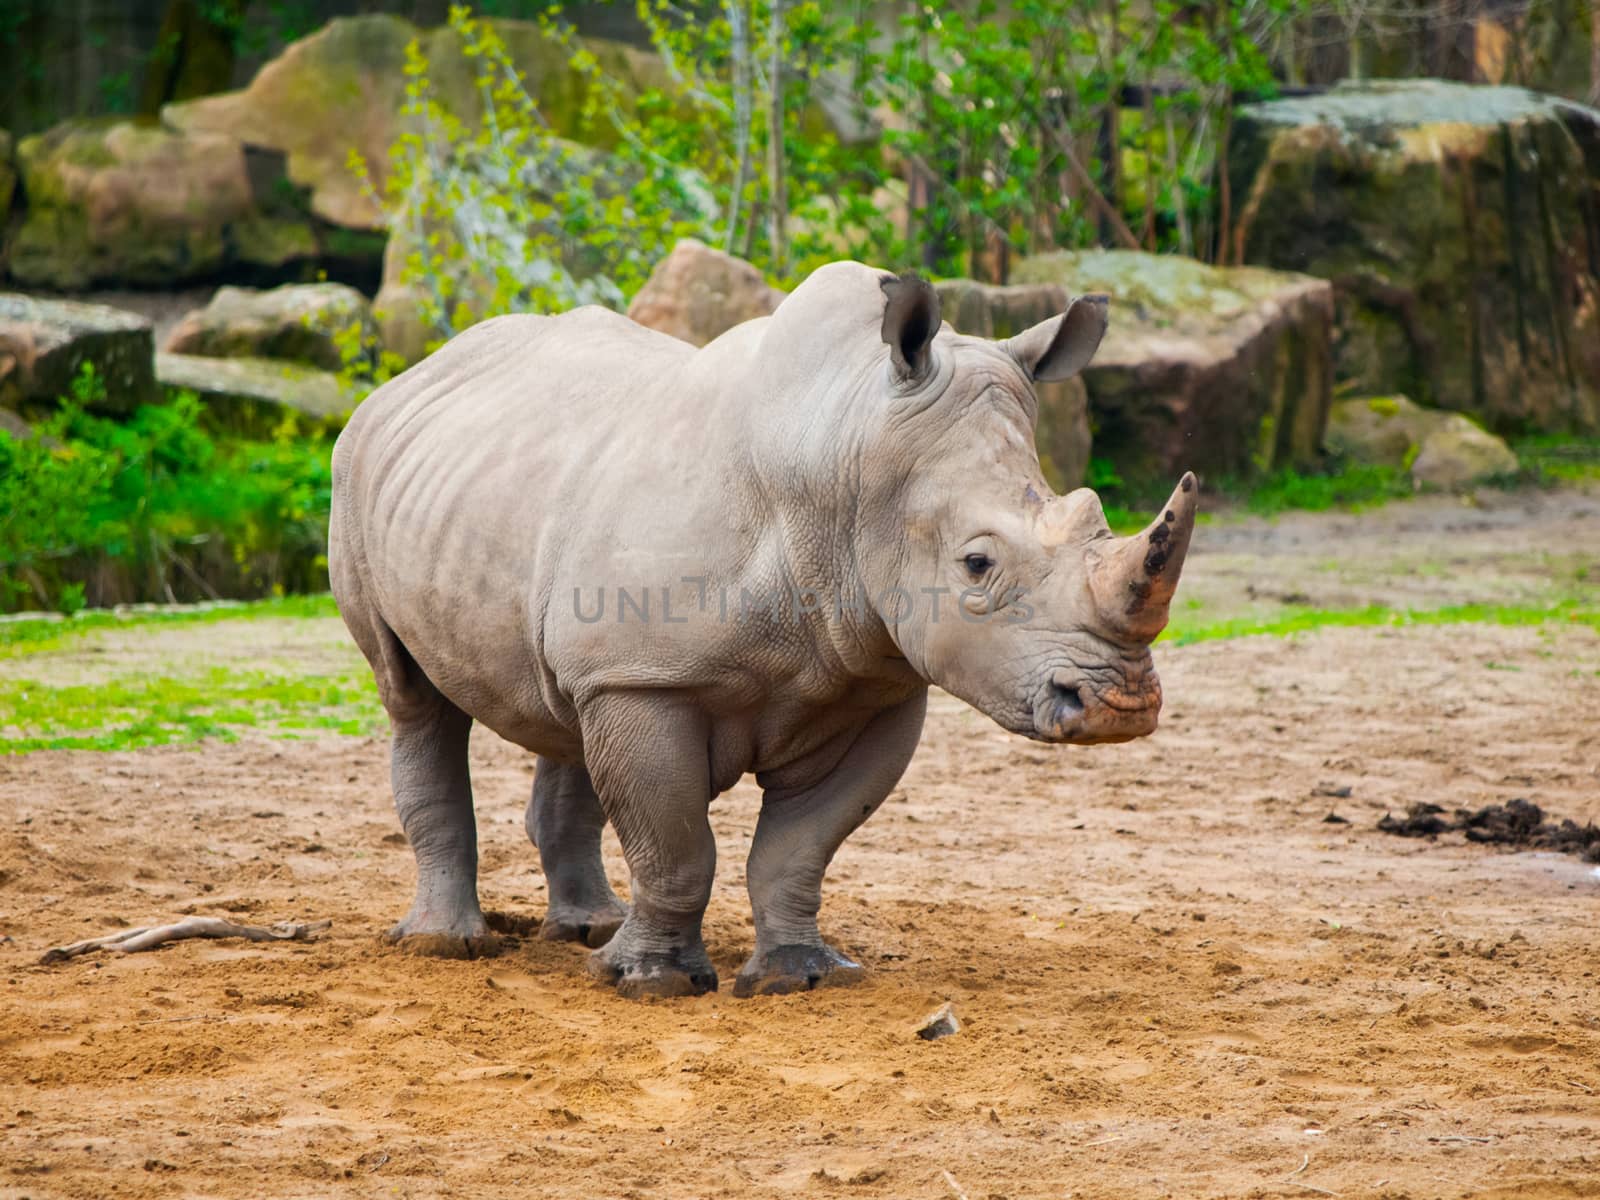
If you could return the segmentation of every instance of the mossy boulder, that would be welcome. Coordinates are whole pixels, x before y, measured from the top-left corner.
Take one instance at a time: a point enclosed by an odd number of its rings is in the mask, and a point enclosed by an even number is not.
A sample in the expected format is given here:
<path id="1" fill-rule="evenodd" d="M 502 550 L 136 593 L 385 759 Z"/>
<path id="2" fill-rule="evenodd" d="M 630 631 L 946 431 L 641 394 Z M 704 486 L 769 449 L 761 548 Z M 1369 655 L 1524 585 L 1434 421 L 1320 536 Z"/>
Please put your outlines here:
<path id="1" fill-rule="evenodd" d="M 1407 470 L 1417 485 L 1453 489 L 1516 473 L 1518 459 L 1504 440 L 1488 432 L 1462 414 L 1419 406 L 1403 395 L 1352 398 L 1335 403 L 1329 417 L 1326 440 L 1327 449 L 1336 456 L 1356 462 Z"/>
<path id="2" fill-rule="evenodd" d="M 102 305 L 44 299 L 18 294 L 0 294 L 0 409 L 42 409 L 71 394 L 73 383 L 87 364 L 104 384 L 104 395 L 94 406 L 116 414 L 159 398 L 152 369 L 153 341 L 151 322 L 133 313 Z"/>
<path id="3" fill-rule="evenodd" d="M 1472 414 L 1494 430 L 1593 431 L 1600 428 L 1600 111 L 1519 89 L 1414 80 L 1342 85 L 1325 95 L 1243 106 L 1236 117 L 1229 167 L 1236 216 L 1230 242 L 1243 261 L 1310 273 L 1336 284 L 1337 314 L 1334 354 L 1337 377 L 1370 392 L 1405 392 L 1429 404 Z"/>
<path id="4" fill-rule="evenodd" d="M 1330 410 L 1325 439 L 1326 446 L 1334 455 L 1361 463 L 1402 468 L 1408 466 L 1425 438 L 1436 426 L 1439 410 L 1424 409 L 1403 395 L 1357 397 L 1335 402 Z"/>
<path id="5" fill-rule="evenodd" d="M 1064 311 L 1071 297 L 1065 287 L 1054 283 L 1002 287 L 966 280 L 948 280 L 937 283 L 942 318 L 960 333 L 996 339 L 1007 338 Z M 1081 376 L 1064 381 L 1037 385 L 1038 414 L 1034 438 L 1044 475 L 1053 488 L 1064 493 L 1084 484 L 1091 451 L 1091 429 L 1088 393 Z"/>
<path id="6" fill-rule="evenodd" d="M 1111 297 L 1109 331 L 1084 375 L 1096 455 L 1108 458 L 1132 486 L 1168 481 L 1187 468 L 1214 475 L 1243 475 L 1280 466 L 1308 465 L 1318 460 L 1331 394 L 1332 289 L 1326 282 L 1295 274 L 1252 268 L 1219 269 L 1190 259 L 1128 251 L 1060 252 L 1021 261 L 1012 273 L 1017 285 L 1049 283 L 1077 294 L 1104 292 Z"/>
<path id="7" fill-rule="evenodd" d="M 11 244 L 9 271 L 23 285 L 76 291 L 101 283 L 164 286 L 180 281 L 206 278 L 242 264 L 271 271 L 316 254 L 316 243 L 306 222 L 266 212 L 258 203 L 243 145 L 223 133 L 180 134 L 149 122 L 118 119 L 71 120 L 19 143 L 18 152 L 26 214 Z"/>
<path id="8" fill-rule="evenodd" d="M 1420 486 L 1456 490 L 1516 474 L 1519 465 L 1515 454 L 1503 440 L 1457 415 L 1456 422 L 1446 425 L 1428 436 L 1411 466 L 1411 477 Z"/>
<path id="9" fill-rule="evenodd" d="M 773 313 L 786 293 L 771 287 L 753 265 L 689 237 L 678 242 L 668 256 L 656 265 L 650 277 L 631 302 L 627 315 L 635 321 L 701 347 L 739 323 Z"/>
<path id="10" fill-rule="evenodd" d="M 161 385 L 169 391 L 193 391 L 205 404 L 211 425 L 223 431 L 249 437 L 264 438 L 272 436 L 286 418 L 293 417 L 303 431 L 334 432 L 342 428 L 348 415 L 362 397 L 333 373 L 285 361 L 256 358 L 216 358 L 163 352 L 155 355 L 155 374 Z"/>
<path id="11" fill-rule="evenodd" d="M 346 366 L 344 346 L 351 346 L 352 360 L 366 356 L 377 343 L 377 329 L 368 300 L 354 289 L 337 283 L 286 285 L 266 291 L 228 286 L 218 290 L 206 307 L 189 313 L 169 334 L 162 349 L 171 353 L 217 357 L 254 357 L 294 361 L 336 372 Z"/>
<path id="12" fill-rule="evenodd" d="M 414 38 L 427 61 L 434 94 L 444 108 L 470 124 L 482 114 L 482 101 L 475 79 L 478 62 L 465 56 L 460 35 L 447 26 L 425 31 L 397 16 L 368 15 L 334 20 L 266 64 L 246 89 L 166 106 L 162 117 L 171 127 L 191 133 L 225 133 L 251 146 L 272 148 L 287 154 L 289 179 L 310 189 L 310 208 L 319 217 L 336 225 L 360 229 L 381 229 L 385 218 L 348 165 L 351 150 L 361 153 L 381 190 L 387 175 L 390 150 L 405 127 L 406 47 Z M 613 146 L 618 136 L 610 122 L 589 122 L 584 114 L 589 84 L 568 65 L 569 51 L 532 21 L 498 20 L 492 22 L 553 133 L 602 148 Z M 581 38 L 578 44 L 594 56 L 605 73 L 621 85 L 622 103 L 642 90 L 668 81 L 658 57 L 605 39 Z"/>

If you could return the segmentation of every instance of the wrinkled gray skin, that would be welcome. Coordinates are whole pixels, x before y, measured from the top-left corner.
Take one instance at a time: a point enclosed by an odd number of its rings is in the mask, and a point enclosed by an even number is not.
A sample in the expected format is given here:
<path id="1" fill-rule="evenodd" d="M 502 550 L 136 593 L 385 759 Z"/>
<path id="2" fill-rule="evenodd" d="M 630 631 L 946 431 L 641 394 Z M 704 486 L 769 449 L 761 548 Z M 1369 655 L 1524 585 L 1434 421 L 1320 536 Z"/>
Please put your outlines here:
<path id="1" fill-rule="evenodd" d="M 1153 731 L 1162 693 L 1146 647 L 1162 627 L 1192 526 L 1197 489 L 1188 475 L 1151 528 L 1135 538 L 1113 538 L 1092 491 L 1054 497 L 1042 478 L 1033 439 L 1034 381 L 1067 378 L 1088 362 L 1105 328 L 1105 300 L 1092 296 L 1006 343 L 974 339 L 941 327 L 933 289 L 857 263 L 820 268 L 768 318 L 747 322 L 700 350 L 600 309 L 485 321 L 376 392 L 358 410 L 335 448 L 330 570 L 341 613 L 372 668 L 393 726 L 392 788 L 420 872 L 415 904 L 390 935 L 424 952 L 472 956 L 494 947 L 476 893 L 476 840 L 466 745 L 473 720 L 540 756 L 526 823 L 546 870 L 550 901 L 542 935 L 591 945 L 590 971 L 628 996 L 697 994 L 718 986 L 700 934 L 716 861 L 708 804 L 750 771 L 765 792 L 747 868 L 757 943 L 735 986 L 740 996 L 854 981 L 862 969 L 823 942 L 816 923 L 823 873 L 838 847 L 889 795 L 919 742 L 929 683 L 948 689 L 1010 730 L 1045 742 L 1117 742 Z M 631 906 L 614 895 L 600 864 L 600 832 L 611 821 L 632 871 Z M 618 610 L 617 588 L 651 608 Z M 762 612 L 756 598 L 790 596 Z"/>

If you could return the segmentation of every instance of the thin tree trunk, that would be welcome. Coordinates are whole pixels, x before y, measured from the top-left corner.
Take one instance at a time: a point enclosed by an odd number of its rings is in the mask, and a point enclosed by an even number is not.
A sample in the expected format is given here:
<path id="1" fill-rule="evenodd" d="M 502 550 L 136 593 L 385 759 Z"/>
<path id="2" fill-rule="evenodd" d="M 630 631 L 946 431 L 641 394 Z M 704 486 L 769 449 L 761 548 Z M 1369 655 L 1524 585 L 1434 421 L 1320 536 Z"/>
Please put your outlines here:
<path id="1" fill-rule="evenodd" d="M 786 252 L 785 238 L 786 196 L 784 134 L 785 129 L 784 68 L 785 0 L 772 0 L 771 23 L 768 165 L 770 186 L 771 252 L 771 271 L 781 276 L 785 268 Z"/>
<path id="2" fill-rule="evenodd" d="M 1217 147 L 1217 164 L 1219 204 L 1216 262 L 1225 266 L 1230 264 L 1230 244 L 1232 229 L 1232 201 L 1229 162 L 1229 142 L 1231 131 L 1233 102 L 1230 95 L 1224 99 L 1223 118 L 1221 122 Z"/>
<path id="3" fill-rule="evenodd" d="M 1117 19 L 1120 7 L 1117 0 L 1107 0 L 1110 14 L 1109 41 L 1110 68 L 1108 72 L 1107 99 L 1102 111 L 1097 150 L 1101 157 L 1101 189 L 1111 209 L 1120 215 L 1122 211 L 1122 184 L 1120 134 L 1120 95 L 1123 78 L 1117 70 L 1120 47 L 1120 31 Z M 1102 220 L 1101 237 L 1103 241 L 1110 241 L 1110 226 Z"/>
<path id="4" fill-rule="evenodd" d="M 1058 128 L 1051 127 L 1049 131 L 1073 175 L 1102 220 L 1109 228 L 1113 239 L 1121 243 L 1124 248 L 1136 250 L 1141 248 L 1139 243 L 1121 215 L 1100 191 L 1096 181 L 1078 157 L 1071 143 L 1070 136 Z"/>
<path id="5" fill-rule="evenodd" d="M 1145 193 L 1145 223 L 1140 237 L 1145 249 L 1153 252 L 1156 248 L 1156 224 L 1157 190 L 1154 156 L 1151 152 L 1154 135 L 1153 87 L 1146 86 L 1143 100 L 1141 133 L 1146 146 L 1144 187 Z"/>
<path id="6" fill-rule="evenodd" d="M 229 0 L 202 6 L 194 0 L 168 0 L 158 36 L 158 44 L 149 61 L 140 102 L 140 112 L 155 116 L 164 104 L 224 91 L 231 87 L 235 58 L 235 40 L 243 19 L 246 0 Z"/>
<path id="7" fill-rule="evenodd" d="M 727 9 L 731 28 L 734 78 L 735 136 L 737 161 L 733 190 L 730 198 L 724 246 L 726 253 L 734 254 L 738 233 L 742 206 L 749 176 L 752 116 L 752 99 L 751 90 L 752 70 L 749 19 L 745 0 L 728 0 Z"/>
<path id="8" fill-rule="evenodd" d="M 1186 195 L 1183 189 L 1176 143 L 1176 135 L 1171 111 L 1169 107 L 1165 114 L 1165 133 L 1167 165 L 1173 191 L 1174 207 L 1179 240 L 1179 252 L 1186 257 L 1194 254 L 1194 243 L 1188 220 Z"/>
<path id="9" fill-rule="evenodd" d="M 1600 0 L 1591 0 L 1591 51 L 1590 62 L 1591 80 L 1588 100 L 1591 105 L 1600 107 Z"/>

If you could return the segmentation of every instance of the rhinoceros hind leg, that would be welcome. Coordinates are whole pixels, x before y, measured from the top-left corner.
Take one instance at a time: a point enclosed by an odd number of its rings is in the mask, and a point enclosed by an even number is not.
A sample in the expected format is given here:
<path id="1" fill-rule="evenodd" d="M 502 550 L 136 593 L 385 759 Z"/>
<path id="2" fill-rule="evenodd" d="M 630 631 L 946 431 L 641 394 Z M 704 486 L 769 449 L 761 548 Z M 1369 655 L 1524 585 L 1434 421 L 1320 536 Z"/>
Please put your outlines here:
<path id="1" fill-rule="evenodd" d="M 611 939 L 627 915 L 627 908 L 610 886 L 601 859 L 601 836 L 606 819 L 586 768 L 581 764 L 563 764 L 540 756 L 526 816 L 526 826 L 530 839 L 539 850 L 548 889 L 549 905 L 539 936 L 546 941 L 577 941 L 594 949 L 604 945 Z"/>
<path id="2" fill-rule="evenodd" d="M 418 865 L 417 894 L 409 913 L 389 931 L 388 938 L 410 952 L 445 958 L 475 958 L 493 955 L 500 948 L 481 911 L 476 887 L 477 845 L 467 753 L 472 718 L 443 697 L 412 662 L 406 662 L 403 687 L 393 682 L 381 690 L 393 724 L 391 775 L 397 810 Z"/>
<path id="3" fill-rule="evenodd" d="M 631 871 L 631 906 L 612 939 L 591 954 L 587 970 L 628 998 L 696 995 L 716 989 L 719 981 L 702 942 L 702 922 L 715 874 L 716 846 L 707 815 L 711 797 L 705 721 L 693 708 L 668 696 L 646 693 L 605 695 L 594 700 L 582 715 L 587 766 L 604 812 L 615 828 Z"/>
<path id="4" fill-rule="evenodd" d="M 903 703 L 878 714 L 857 734 L 826 776 L 803 787 L 782 787 L 758 776 L 766 790 L 747 865 L 747 879 L 757 934 L 755 950 L 736 980 L 735 994 L 742 997 L 798 991 L 857 982 L 866 975 L 862 967 L 823 942 L 818 926 L 822 882 L 827 866 L 840 845 L 889 795 L 916 749 L 925 715 L 926 692 L 920 692 Z"/>
<path id="5" fill-rule="evenodd" d="M 760 995 L 784 994 L 815 989 L 824 986 L 838 986 L 856 983 L 865 978 L 865 971 L 860 965 L 827 945 L 785 945 L 751 957 L 735 981 L 734 995 L 742 998 Z"/>
<path id="6" fill-rule="evenodd" d="M 613 938 L 626 916 L 626 907 L 619 899 L 616 913 L 592 911 L 560 914 L 553 908 L 546 914 L 538 935 L 542 940 L 577 942 L 594 949 L 604 946 Z"/>

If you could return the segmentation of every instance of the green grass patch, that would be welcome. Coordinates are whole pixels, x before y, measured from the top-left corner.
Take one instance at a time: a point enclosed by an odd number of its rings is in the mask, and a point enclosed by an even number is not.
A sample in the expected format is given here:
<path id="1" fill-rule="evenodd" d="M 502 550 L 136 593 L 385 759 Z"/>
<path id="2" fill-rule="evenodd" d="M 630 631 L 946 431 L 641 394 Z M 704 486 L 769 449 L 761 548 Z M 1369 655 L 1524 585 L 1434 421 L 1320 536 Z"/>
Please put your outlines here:
<path id="1" fill-rule="evenodd" d="M 1467 623 L 1506 626 L 1531 626 L 1554 622 L 1574 623 L 1600 633 L 1600 607 L 1568 601 L 1552 605 L 1530 606 L 1479 604 L 1454 605 L 1424 610 L 1402 610 L 1377 605 L 1356 609 L 1301 609 L 1274 618 L 1246 617 L 1208 622 L 1177 613 L 1160 640 L 1176 645 L 1253 636 L 1289 636 L 1330 628 L 1395 627 Z"/>
<path id="2" fill-rule="evenodd" d="M 1224 481 L 1220 489 L 1225 494 L 1239 501 L 1253 514 L 1274 516 L 1286 511 L 1360 510 L 1414 495 L 1414 487 L 1406 471 L 1390 466 L 1350 464 L 1330 473 L 1303 473 L 1291 468 L 1278 470 L 1245 486 Z"/>
<path id="3" fill-rule="evenodd" d="M 364 666 L 344 673 L 306 676 L 215 667 L 184 677 L 120 678 L 98 683 L 58 686 L 25 679 L 8 680 L 0 694 L 0 755 L 50 749 L 123 750 L 197 741 L 206 737 L 233 742 L 243 729 L 260 729 L 283 737 L 318 731 L 360 736 L 382 730 L 383 716 L 371 678 Z"/>
<path id="4" fill-rule="evenodd" d="M 0 660 L 59 650 L 86 634 L 107 629 L 127 631 L 156 626 L 215 623 L 221 621 L 259 619 L 311 619 L 338 616 L 338 611 L 332 596 L 327 593 L 276 598 L 267 600 L 154 610 L 85 610 L 70 618 L 29 617 L 0 621 Z"/>
<path id="5" fill-rule="evenodd" d="M 1518 457 L 1524 476 L 1535 482 L 1552 483 L 1575 483 L 1600 482 L 1600 438 L 1584 438 L 1562 435 L 1535 435 L 1513 441 L 1513 448 Z"/>

